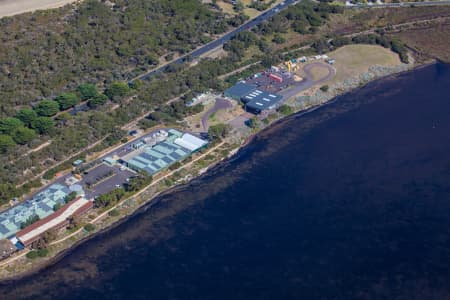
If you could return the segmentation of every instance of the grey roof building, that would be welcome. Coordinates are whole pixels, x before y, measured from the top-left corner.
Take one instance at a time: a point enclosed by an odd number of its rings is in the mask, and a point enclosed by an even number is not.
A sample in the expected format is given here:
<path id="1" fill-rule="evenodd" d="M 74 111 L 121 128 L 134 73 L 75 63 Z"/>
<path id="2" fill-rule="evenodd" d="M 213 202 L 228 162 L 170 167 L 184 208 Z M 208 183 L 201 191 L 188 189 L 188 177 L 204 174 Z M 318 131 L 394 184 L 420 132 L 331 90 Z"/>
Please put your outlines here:
<path id="1" fill-rule="evenodd" d="M 225 91 L 224 94 L 227 97 L 240 101 L 242 97 L 250 93 L 256 89 L 256 85 L 243 83 L 244 82 L 240 82 Z"/>
<path id="2" fill-rule="evenodd" d="M 242 100 L 245 104 L 246 110 L 257 114 L 264 110 L 271 109 L 275 108 L 277 104 L 284 98 L 280 95 L 259 90 L 256 90 L 251 93 L 243 97 Z"/>
<path id="3" fill-rule="evenodd" d="M 257 114 L 264 110 L 271 109 L 275 107 L 283 98 L 280 94 L 272 93 L 268 92 L 258 89 L 256 85 L 248 84 L 240 82 L 234 86 L 225 91 L 224 94 L 227 97 L 232 98 L 238 101 L 240 100 L 245 104 L 246 110 Z"/>
<path id="4" fill-rule="evenodd" d="M 191 154 L 207 145 L 207 142 L 190 134 L 181 132 L 173 129 L 168 130 L 168 137 L 164 140 L 152 146 L 147 145 L 123 157 L 122 160 L 130 168 L 137 171 L 143 170 L 152 175 L 168 167 L 174 163 L 182 160 Z"/>
<path id="5" fill-rule="evenodd" d="M 70 192 L 69 188 L 60 184 L 56 183 L 36 194 L 33 198 L 28 200 L 1 213 L 0 214 L 0 239 L 8 238 L 12 236 L 21 229 L 21 224 L 25 222 L 30 217 L 37 215 L 41 219 L 53 213 L 53 206 L 58 203 L 64 204 L 64 199 Z"/>

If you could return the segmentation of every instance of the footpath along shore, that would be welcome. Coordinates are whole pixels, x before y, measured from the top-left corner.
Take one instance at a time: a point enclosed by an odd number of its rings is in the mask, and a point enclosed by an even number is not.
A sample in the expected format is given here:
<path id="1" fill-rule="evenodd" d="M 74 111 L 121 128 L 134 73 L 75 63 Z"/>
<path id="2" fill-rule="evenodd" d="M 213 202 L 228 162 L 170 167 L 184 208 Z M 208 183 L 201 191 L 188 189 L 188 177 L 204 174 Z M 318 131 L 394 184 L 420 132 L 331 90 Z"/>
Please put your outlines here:
<path id="1" fill-rule="evenodd" d="M 148 191 L 148 189 L 155 186 L 181 170 L 188 168 L 197 162 L 221 147 L 225 142 L 222 141 L 204 153 L 182 166 L 158 178 L 142 189 L 135 194 L 119 202 L 106 210 L 94 218 L 88 223 L 96 224 L 100 221 L 112 211 L 116 209 L 124 203 L 130 200 L 138 197 L 142 194 Z M 7 266 L 24 257 L 29 252 L 28 248 L 9 258 L 1 262 L 0 263 L 0 267 Z M 50 246 L 54 246 L 62 243 L 70 239 L 74 238 L 85 230 L 83 226 L 70 234 L 50 243 Z M 142 206 L 147 204 L 165 190 L 164 190 L 154 195 L 151 198 L 137 206 L 128 214 L 120 216 L 121 217 L 105 227 L 107 228 L 119 221 L 126 219 L 130 214 L 134 212 Z M 35 271 L 34 270 L 23 272 L 19 272 L 19 274 L 13 274 L 5 278 L 19 278 Z M 45 264 L 41 264 L 38 268 L 44 267 L 53 263 L 52 257 L 45 262 Z M 89 235 L 88 237 L 90 238 L 101 232 L 101 231 Z M 53 258 L 57 258 L 56 254 Z M 64 250 L 67 250 L 71 247 L 69 247 Z M 212 166 L 212 163 L 208 168 Z"/>
<path id="2" fill-rule="evenodd" d="M 240 138 L 238 142 L 230 138 L 216 145 L 179 168 L 157 178 L 150 184 L 140 191 L 89 220 L 89 222 L 97 226 L 95 232 L 88 233 L 83 227 L 51 243 L 49 247 L 54 247 L 49 257 L 31 261 L 26 258 L 26 250 L 0 263 L 0 278 L 4 280 L 20 278 L 36 272 L 44 267 L 52 264 L 69 253 L 71 249 L 102 232 L 106 231 L 123 222 L 141 207 L 150 203 L 161 193 L 172 191 L 177 185 L 164 186 L 164 181 L 180 171 L 185 171 L 194 174 L 188 181 L 203 173 L 210 168 L 235 154 L 240 149 L 248 145 L 260 130 L 256 130 Z M 315 91 L 310 91 L 308 101 L 304 101 L 304 96 L 295 97 L 290 101 L 297 115 L 311 112 L 322 106 L 332 102 L 336 97 L 362 86 L 368 82 L 412 69 L 421 65 L 416 66 L 412 63 L 391 68 L 372 68 L 370 77 L 367 72 L 358 75 L 359 80 L 340 82 L 330 85 L 330 93 L 323 93 L 316 87 Z M 259 129 L 264 129 L 274 125 L 287 116 L 281 116 Z M 201 161 L 215 153 L 215 158 L 196 169 Z M 111 217 L 110 213 L 117 209 L 121 209 L 121 214 L 115 218 Z"/>

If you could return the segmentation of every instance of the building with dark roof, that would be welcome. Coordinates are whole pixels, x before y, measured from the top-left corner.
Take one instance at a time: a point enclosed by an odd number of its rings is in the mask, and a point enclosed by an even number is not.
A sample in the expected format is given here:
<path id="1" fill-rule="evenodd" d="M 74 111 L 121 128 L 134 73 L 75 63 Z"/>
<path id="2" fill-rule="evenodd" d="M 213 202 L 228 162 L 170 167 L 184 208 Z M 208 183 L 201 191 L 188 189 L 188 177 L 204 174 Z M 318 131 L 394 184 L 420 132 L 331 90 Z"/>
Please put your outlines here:
<path id="1" fill-rule="evenodd" d="M 256 89 L 257 87 L 256 85 L 244 83 L 245 82 L 240 82 L 225 91 L 224 94 L 225 97 L 231 98 L 237 101 L 240 101 L 242 97 L 250 93 Z"/>
<path id="2" fill-rule="evenodd" d="M 278 103 L 282 100 L 282 96 L 277 94 L 264 92 L 265 91 L 260 91 L 260 93 L 258 93 L 248 101 L 245 105 L 247 111 L 258 114 L 262 112 L 264 110 L 272 109 L 276 107 Z"/>
<path id="3" fill-rule="evenodd" d="M 223 93 L 227 97 L 232 98 L 238 101 L 242 101 L 245 105 L 246 110 L 253 113 L 258 114 L 264 110 L 271 109 L 275 108 L 276 106 L 283 98 L 281 95 L 274 93 L 267 92 L 259 89 L 254 85 L 244 83 L 240 82 Z"/>

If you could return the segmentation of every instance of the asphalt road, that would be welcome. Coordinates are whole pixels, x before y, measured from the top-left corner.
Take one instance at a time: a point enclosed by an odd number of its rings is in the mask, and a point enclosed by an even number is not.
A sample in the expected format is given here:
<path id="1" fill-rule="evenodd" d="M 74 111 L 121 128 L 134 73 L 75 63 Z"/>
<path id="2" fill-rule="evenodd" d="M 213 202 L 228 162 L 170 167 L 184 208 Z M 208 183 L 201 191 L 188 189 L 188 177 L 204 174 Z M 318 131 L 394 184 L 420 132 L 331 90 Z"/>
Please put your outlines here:
<path id="1" fill-rule="evenodd" d="M 280 93 L 283 97 L 283 102 L 290 98 L 293 97 L 302 91 L 308 89 L 314 85 L 321 84 L 331 79 L 336 73 L 334 68 L 328 64 L 320 62 L 314 62 L 303 67 L 306 75 L 306 78 L 302 81 L 295 85 L 291 88 L 285 90 Z M 311 69 L 315 67 L 319 67 L 328 69 L 328 74 L 322 78 L 314 81 Z"/>
<path id="2" fill-rule="evenodd" d="M 215 48 L 225 43 L 231 39 L 237 34 L 244 31 L 256 26 L 264 21 L 277 14 L 277 13 L 290 5 L 297 3 L 300 0 L 285 0 L 285 1 L 275 6 L 271 9 L 239 27 L 234 30 L 215 40 L 205 45 L 174 61 L 169 64 L 165 65 L 140 76 L 136 79 L 146 80 L 159 73 L 168 69 L 170 65 L 180 64 L 184 62 L 189 59 L 198 57 Z"/>
<path id="3" fill-rule="evenodd" d="M 171 66 L 183 63 L 190 59 L 198 57 L 215 48 L 222 45 L 231 39 L 237 34 L 256 26 L 275 15 L 290 5 L 300 2 L 302 0 L 285 0 L 285 1 L 277 5 L 271 9 L 223 36 L 181 57 L 166 65 L 160 67 L 142 75 L 135 79 L 147 80 L 153 76 L 166 70 Z M 441 1 L 414 2 L 406 3 L 391 3 L 367 5 L 368 4 L 361 4 L 350 6 L 346 6 L 346 8 L 366 8 L 371 7 L 375 8 L 388 7 L 406 7 L 411 5 L 418 6 L 448 5 L 450 4 L 450 0 L 445 0 Z M 134 79 L 129 82 L 132 82 Z"/>
<path id="4" fill-rule="evenodd" d="M 391 7 L 395 7 L 422 6 L 429 6 L 446 5 L 450 5 L 450 0 L 445 0 L 441 1 L 435 1 L 415 2 L 410 2 L 394 3 L 374 4 L 368 5 L 370 4 L 360 4 L 348 6 L 345 7 L 348 8 L 376 8 Z"/>

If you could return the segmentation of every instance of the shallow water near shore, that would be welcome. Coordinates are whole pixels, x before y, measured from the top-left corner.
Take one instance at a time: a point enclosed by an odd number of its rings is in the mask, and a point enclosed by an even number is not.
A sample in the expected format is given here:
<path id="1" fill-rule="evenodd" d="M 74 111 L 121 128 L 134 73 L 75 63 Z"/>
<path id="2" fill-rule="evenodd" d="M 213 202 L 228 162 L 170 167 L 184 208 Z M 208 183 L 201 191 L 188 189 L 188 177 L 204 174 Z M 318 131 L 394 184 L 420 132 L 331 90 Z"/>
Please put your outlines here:
<path id="1" fill-rule="evenodd" d="M 310 113 L 291 117 L 262 132 L 233 159 L 215 168 L 189 185 L 160 197 L 156 203 L 140 211 L 119 226 L 97 236 L 72 250 L 61 260 L 39 272 L 21 279 L 0 283 L 0 299 L 313 299 L 445 299 L 450 297 L 450 65 L 438 64 L 372 83 Z"/>

